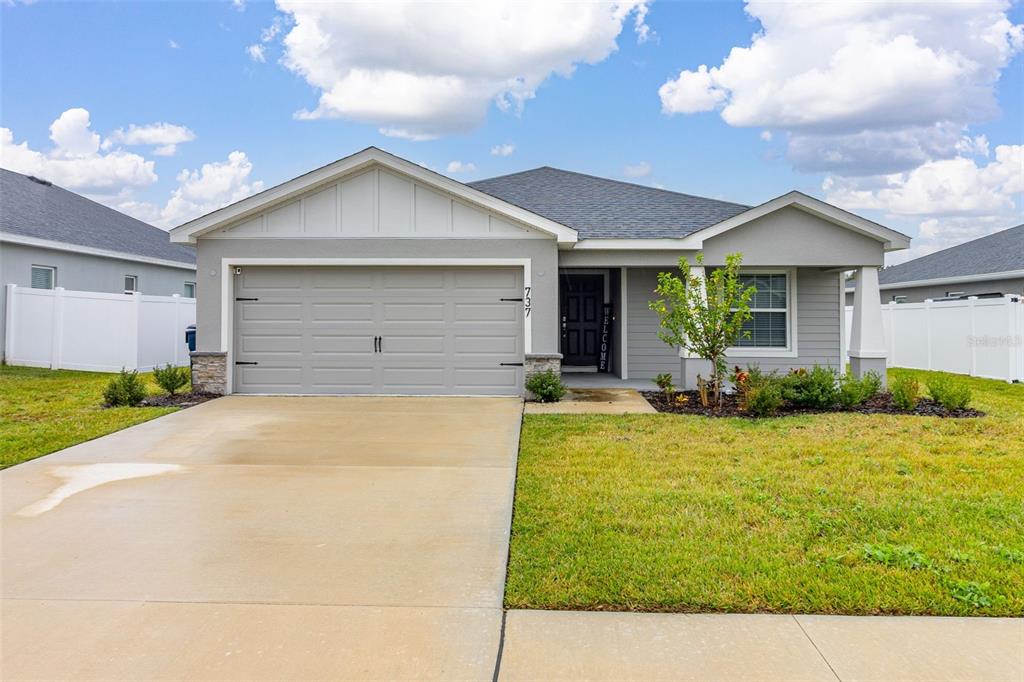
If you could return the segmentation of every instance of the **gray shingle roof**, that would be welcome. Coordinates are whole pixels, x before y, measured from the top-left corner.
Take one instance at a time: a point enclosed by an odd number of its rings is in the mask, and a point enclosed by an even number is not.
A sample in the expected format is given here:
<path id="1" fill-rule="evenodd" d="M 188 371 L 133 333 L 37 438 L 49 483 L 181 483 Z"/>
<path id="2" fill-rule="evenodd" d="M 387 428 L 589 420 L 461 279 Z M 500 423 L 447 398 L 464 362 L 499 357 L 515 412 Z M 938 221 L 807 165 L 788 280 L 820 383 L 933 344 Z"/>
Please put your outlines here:
<path id="1" fill-rule="evenodd" d="M 884 269 L 879 274 L 879 284 L 890 284 L 931 279 L 977 275 L 1017 270 L 1024 270 L 1024 224 L 1011 228 Z"/>
<path id="2" fill-rule="evenodd" d="M 25 175 L 0 168 L 0 231 L 22 236 L 158 259 L 195 264 L 195 248 L 171 243 L 167 232 L 57 186 L 40 183 Z"/>
<path id="3" fill-rule="evenodd" d="M 540 168 L 468 183 L 473 188 L 577 230 L 580 238 L 665 238 L 682 237 L 748 210 L 749 206 L 649 187 L 547 167 Z"/>

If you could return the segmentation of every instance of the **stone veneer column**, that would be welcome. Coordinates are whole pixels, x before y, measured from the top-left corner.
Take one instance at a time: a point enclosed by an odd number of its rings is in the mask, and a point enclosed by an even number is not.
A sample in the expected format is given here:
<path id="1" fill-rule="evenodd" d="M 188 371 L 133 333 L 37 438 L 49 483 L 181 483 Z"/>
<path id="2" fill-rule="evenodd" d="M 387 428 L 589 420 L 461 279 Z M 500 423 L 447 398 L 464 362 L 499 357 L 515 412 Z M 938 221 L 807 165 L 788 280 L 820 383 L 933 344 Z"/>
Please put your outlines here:
<path id="1" fill-rule="evenodd" d="M 548 354 L 527 354 L 525 357 L 524 367 L 526 379 L 535 374 L 541 373 L 550 370 L 560 374 L 561 361 L 563 356 L 559 353 L 552 353 Z"/>
<path id="2" fill-rule="evenodd" d="M 227 352 L 194 351 L 190 352 L 192 391 L 224 395 L 228 393 L 227 380 Z"/>

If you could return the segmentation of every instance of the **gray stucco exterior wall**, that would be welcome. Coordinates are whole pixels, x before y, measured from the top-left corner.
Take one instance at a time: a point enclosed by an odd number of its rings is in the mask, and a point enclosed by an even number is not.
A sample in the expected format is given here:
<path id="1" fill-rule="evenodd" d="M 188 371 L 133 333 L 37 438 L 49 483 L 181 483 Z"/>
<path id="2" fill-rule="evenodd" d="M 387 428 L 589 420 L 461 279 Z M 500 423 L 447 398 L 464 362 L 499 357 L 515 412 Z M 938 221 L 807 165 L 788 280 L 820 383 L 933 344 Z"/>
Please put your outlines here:
<path id="1" fill-rule="evenodd" d="M 907 296 L 906 303 L 919 303 L 929 299 L 935 299 L 945 296 L 951 292 L 961 292 L 966 295 L 974 295 L 998 292 L 1005 295 L 1012 294 L 1024 296 L 1024 278 L 1015 279 L 998 279 L 913 287 L 904 287 L 880 290 L 881 303 L 887 303 L 893 301 L 895 296 Z M 846 305 L 853 305 L 853 292 L 849 290 L 846 294 Z"/>
<path id="2" fill-rule="evenodd" d="M 796 278 L 797 357 L 764 357 L 730 356 L 728 362 L 732 365 L 757 365 L 767 370 L 787 371 L 795 367 L 809 367 L 816 364 L 840 369 L 841 339 L 841 303 L 839 291 L 839 272 L 829 272 L 814 268 L 798 268 Z M 628 270 L 627 313 L 627 343 L 628 375 L 631 380 L 648 380 L 660 373 L 671 372 L 680 386 L 694 387 L 696 373 L 707 374 L 707 364 L 700 361 L 682 361 L 676 351 L 657 339 L 658 325 L 657 316 L 649 309 L 648 302 L 653 299 L 657 273 L 663 269 L 636 268 Z"/>
<path id="3" fill-rule="evenodd" d="M 454 259 L 490 258 L 509 259 L 531 259 L 531 296 L 532 354 L 559 353 L 558 316 L 558 254 L 556 241 L 546 239 L 478 239 L 374 238 L 318 239 L 314 238 L 278 239 L 269 238 L 221 239 L 207 237 L 198 239 L 197 312 L 197 349 L 201 351 L 221 351 L 221 327 L 222 321 L 221 298 L 222 279 L 226 274 L 222 267 L 222 260 L 234 258 L 264 258 L 287 259 L 301 258 Z"/>
<path id="4" fill-rule="evenodd" d="M 137 276 L 139 288 L 142 293 L 152 295 L 163 295 L 184 294 L 184 283 L 196 281 L 195 269 L 174 267 L 16 244 L 8 242 L 0 242 L 0 285 L 13 284 L 26 287 L 31 286 L 31 269 L 33 265 L 56 267 L 56 286 L 71 290 L 111 293 L 121 293 L 124 289 L 124 277 L 129 274 Z M 6 314 L 6 287 L 0 287 L 0 359 L 5 336 Z"/>

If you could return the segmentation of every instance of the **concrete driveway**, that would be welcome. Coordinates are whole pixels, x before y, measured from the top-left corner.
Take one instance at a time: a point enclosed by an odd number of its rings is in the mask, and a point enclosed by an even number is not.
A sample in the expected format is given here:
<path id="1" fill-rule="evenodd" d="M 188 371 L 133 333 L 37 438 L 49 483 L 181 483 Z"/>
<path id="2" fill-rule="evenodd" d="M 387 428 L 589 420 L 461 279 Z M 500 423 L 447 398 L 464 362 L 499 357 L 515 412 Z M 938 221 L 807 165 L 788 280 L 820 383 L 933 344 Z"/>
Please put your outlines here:
<path id="1" fill-rule="evenodd" d="M 312 398 L 226 397 L 0 472 L 2 500 L 2 678 L 7 679 L 105 679 L 402 678 L 491 679 L 497 654 L 521 404 L 517 399 L 461 398 Z"/>

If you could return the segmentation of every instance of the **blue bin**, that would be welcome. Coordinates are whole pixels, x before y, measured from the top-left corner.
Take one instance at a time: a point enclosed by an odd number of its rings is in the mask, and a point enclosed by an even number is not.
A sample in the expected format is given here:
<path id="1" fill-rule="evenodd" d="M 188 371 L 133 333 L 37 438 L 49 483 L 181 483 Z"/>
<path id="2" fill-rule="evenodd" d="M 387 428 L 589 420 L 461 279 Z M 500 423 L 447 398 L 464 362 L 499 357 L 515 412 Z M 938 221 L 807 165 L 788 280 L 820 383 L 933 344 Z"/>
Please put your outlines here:
<path id="1" fill-rule="evenodd" d="M 185 339 L 188 346 L 190 352 L 194 352 L 196 349 L 196 325 L 190 325 L 186 328 L 185 335 Z"/>

